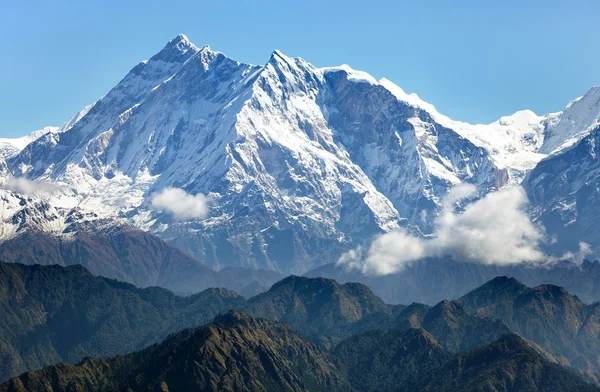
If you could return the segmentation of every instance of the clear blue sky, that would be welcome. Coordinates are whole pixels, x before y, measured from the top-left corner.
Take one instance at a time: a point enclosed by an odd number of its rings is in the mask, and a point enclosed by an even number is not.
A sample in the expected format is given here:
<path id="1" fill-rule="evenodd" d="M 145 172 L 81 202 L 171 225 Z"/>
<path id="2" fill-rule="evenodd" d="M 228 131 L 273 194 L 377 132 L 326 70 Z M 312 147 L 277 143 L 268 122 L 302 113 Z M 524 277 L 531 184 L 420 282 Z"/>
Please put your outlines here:
<path id="1" fill-rule="evenodd" d="M 0 137 L 21 135 L 46 125 L 59 125 L 80 109 L 103 95 L 140 61 L 149 58 L 178 33 L 184 33 L 198 46 L 206 44 L 241 62 L 265 63 L 275 48 L 291 56 L 299 56 L 318 66 L 347 64 L 370 73 L 377 78 L 387 77 L 408 92 L 415 92 L 454 119 L 472 122 L 489 122 L 520 109 L 529 108 L 541 114 L 562 109 L 570 100 L 585 93 L 593 84 L 600 84 L 600 42 L 597 25 L 600 12 L 600 2 L 593 0 L 558 1 L 554 0 L 389 1 L 277 0 L 178 1 L 162 2 L 115 0 L 91 1 L 0 1 Z"/>

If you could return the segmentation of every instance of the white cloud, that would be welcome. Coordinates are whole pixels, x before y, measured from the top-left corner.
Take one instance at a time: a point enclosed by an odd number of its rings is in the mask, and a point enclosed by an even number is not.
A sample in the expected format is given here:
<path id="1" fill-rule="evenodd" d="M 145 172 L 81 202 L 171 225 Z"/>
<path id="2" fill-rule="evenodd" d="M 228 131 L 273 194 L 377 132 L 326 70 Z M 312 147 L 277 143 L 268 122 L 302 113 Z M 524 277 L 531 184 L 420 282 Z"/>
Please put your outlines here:
<path id="1" fill-rule="evenodd" d="M 65 187 L 57 184 L 44 181 L 33 181 L 26 178 L 18 177 L 8 177 L 1 185 L 0 183 L 0 188 L 5 189 L 11 190 L 18 193 L 28 195 L 42 192 L 45 193 L 54 193 L 59 192 L 65 189 Z"/>
<path id="2" fill-rule="evenodd" d="M 443 201 L 441 213 L 435 218 L 433 234 L 427 238 L 418 237 L 400 230 L 384 234 L 376 238 L 368 249 L 358 248 L 343 255 L 337 262 L 372 274 L 387 274 L 397 272 L 422 258 L 449 255 L 458 260 L 501 265 L 541 261 L 545 256 L 539 247 L 546 238 L 543 229 L 533 224 L 524 210 L 528 202 L 524 190 L 520 187 L 507 188 L 487 195 L 483 198 L 467 205 L 460 213 L 455 211 L 457 202 L 473 195 L 476 190 L 474 186 L 461 184 L 453 188 Z"/>
<path id="3" fill-rule="evenodd" d="M 182 220 L 205 217 L 208 213 L 210 205 L 211 198 L 203 194 L 192 195 L 179 188 L 164 188 L 161 192 L 153 194 L 151 201 L 153 209 L 160 212 L 164 211 L 173 215 L 175 219 Z"/>
<path id="4" fill-rule="evenodd" d="M 567 252 L 560 257 L 561 260 L 570 260 L 577 264 L 581 264 L 589 256 L 595 254 L 592 250 L 590 245 L 584 242 L 579 242 L 578 251 L 574 252 Z"/>

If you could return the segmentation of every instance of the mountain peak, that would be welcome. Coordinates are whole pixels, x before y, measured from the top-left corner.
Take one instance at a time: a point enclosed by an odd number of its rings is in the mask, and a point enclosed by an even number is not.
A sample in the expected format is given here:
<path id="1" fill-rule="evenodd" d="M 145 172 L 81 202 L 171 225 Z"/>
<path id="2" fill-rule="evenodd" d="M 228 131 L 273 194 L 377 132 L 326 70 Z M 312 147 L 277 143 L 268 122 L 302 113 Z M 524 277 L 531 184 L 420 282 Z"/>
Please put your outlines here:
<path id="1" fill-rule="evenodd" d="M 310 285 L 325 287 L 326 286 L 339 286 L 339 283 L 332 279 L 322 278 L 324 277 L 310 278 L 301 276 L 291 275 L 287 277 L 274 284 L 269 291 L 271 292 L 278 291 L 284 289 L 296 289 L 294 288 Z"/>
<path id="2" fill-rule="evenodd" d="M 283 64 L 287 67 L 291 67 L 289 66 L 295 67 L 295 59 L 286 55 L 282 52 L 277 49 L 272 52 L 272 53 L 267 64 L 267 65 L 271 64 L 273 66 L 277 68 L 279 64 Z"/>
<path id="3" fill-rule="evenodd" d="M 513 277 L 503 276 L 498 276 L 487 282 L 477 288 L 466 294 L 458 300 L 468 311 L 491 303 L 500 301 L 502 299 L 513 301 L 516 297 L 530 289 Z"/>
<path id="4" fill-rule="evenodd" d="M 199 51 L 200 49 L 190 42 L 188 38 L 183 34 L 179 34 L 174 38 L 167 43 L 163 49 L 151 58 L 151 60 L 159 60 L 170 63 L 186 61 L 185 60 L 190 57 L 185 55 L 189 52 L 195 53 Z"/>
<path id="5" fill-rule="evenodd" d="M 515 278 L 514 277 L 502 276 L 498 276 L 489 281 L 485 284 L 482 286 L 489 286 L 496 287 L 509 285 L 510 286 L 517 286 L 525 288 L 527 287 L 524 285 Z"/>
<path id="6" fill-rule="evenodd" d="M 285 55 L 284 53 L 277 49 L 275 49 L 271 54 L 269 61 L 269 63 L 273 62 L 274 61 L 281 61 L 288 62 L 292 59 L 290 57 Z"/>
<path id="7" fill-rule="evenodd" d="M 279 49 L 276 49 L 272 52 L 271 57 L 275 56 L 279 57 L 283 59 L 288 59 L 289 57 L 282 53 Z"/>
<path id="8" fill-rule="evenodd" d="M 592 86 L 585 95 L 570 102 L 563 112 L 559 113 L 552 123 L 550 123 L 546 130 L 547 136 L 539 152 L 550 154 L 555 154 L 575 145 L 583 138 L 600 125 L 600 86 Z"/>
<path id="9" fill-rule="evenodd" d="M 590 88 L 586 94 L 587 95 L 591 93 L 596 93 L 600 91 L 600 84 L 596 85 L 594 85 Z"/>
<path id="10" fill-rule="evenodd" d="M 167 46 L 174 46 L 180 48 L 188 47 L 187 48 L 195 47 L 187 37 L 186 35 L 182 34 L 178 34 L 178 35 L 168 42 Z"/>
<path id="11" fill-rule="evenodd" d="M 552 284 L 542 284 L 531 289 L 535 292 L 542 294 L 547 294 L 556 297 L 572 296 L 571 295 L 565 288 Z"/>
<path id="12" fill-rule="evenodd" d="M 244 326 L 251 324 L 253 321 L 252 317 L 246 313 L 237 311 L 230 310 L 230 311 L 224 314 L 219 315 L 214 318 L 213 324 L 218 325 L 224 327 L 233 327 L 241 325 Z"/>

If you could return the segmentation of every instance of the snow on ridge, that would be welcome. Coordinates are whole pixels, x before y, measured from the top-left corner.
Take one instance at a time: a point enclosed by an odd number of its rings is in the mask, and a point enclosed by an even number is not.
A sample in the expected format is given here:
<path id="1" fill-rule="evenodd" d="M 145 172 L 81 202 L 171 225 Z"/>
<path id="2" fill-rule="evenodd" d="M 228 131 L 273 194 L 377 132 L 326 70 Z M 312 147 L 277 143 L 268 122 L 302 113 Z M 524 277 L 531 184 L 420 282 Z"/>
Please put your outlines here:
<path id="1" fill-rule="evenodd" d="M 353 69 L 348 64 L 343 64 L 339 66 L 327 67 L 318 68 L 324 74 L 331 72 L 335 72 L 344 71 L 347 75 L 349 80 L 361 82 L 366 82 L 375 85 L 379 84 L 376 79 L 366 72 Z"/>
<path id="2" fill-rule="evenodd" d="M 27 145 L 41 137 L 49 133 L 55 132 L 59 131 L 60 127 L 47 126 L 39 130 L 34 131 L 24 136 L 16 138 L 0 138 L 0 159 L 6 159 L 13 156 L 17 154 L 24 149 Z"/>
<path id="3" fill-rule="evenodd" d="M 227 224 L 242 244 L 248 233 L 261 233 L 265 226 L 298 229 L 320 238 L 343 239 L 368 235 L 354 221 L 368 221 L 369 230 L 387 231 L 398 227 L 400 220 L 412 219 L 426 208 L 432 213 L 436 202 L 452 185 L 464 182 L 482 183 L 482 192 L 504 183 L 507 170 L 510 184 L 516 184 L 544 155 L 539 153 L 548 119 L 527 110 L 503 117 L 493 123 L 476 125 L 455 121 L 443 115 L 416 94 L 409 94 L 385 78 L 378 81 L 370 75 L 347 66 L 317 68 L 300 58 L 289 57 L 276 49 L 263 67 L 240 63 L 206 46 L 199 49 L 181 34 L 148 61 L 137 66 L 101 100 L 87 107 L 59 129 L 70 135 L 58 134 L 37 143 L 35 151 L 42 151 L 41 158 L 24 155 L 7 163 L 14 174 L 19 169 L 31 178 L 50 178 L 77 188 L 72 195 L 60 197 L 55 203 L 72 202 L 83 211 L 92 211 L 100 217 L 121 217 L 140 228 L 169 234 L 212 233 Z M 170 186 L 180 188 L 191 194 L 214 194 L 216 202 L 205 221 L 175 222 L 148 209 L 152 194 Z M 361 116 L 376 118 L 377 129 Z M 256 247 L 264 249 L 267 239 L 261 239 Z M 344 94 L 327 94 L 337 88 L 343 89 Z M 391 106 L 383 111 L 379 101 Z M 406 110 L 405 104 L 422 110 Z M 372 94 L 371 99 L 363 99 L 362 94 Z M 415 207 L 415 200 L 425 200 Z"/>
<path id="4" fill-rule="evenodd" d="M 540 151 L 547 154 L 557 154 L 566 149 L 574 145 L 600 125 L 600 86 L 593 86 L 585 95 L 570 102 L 564 111 L 556 115 L 555 121 L 548 127 L 546 139 L 541 147 Z"/>

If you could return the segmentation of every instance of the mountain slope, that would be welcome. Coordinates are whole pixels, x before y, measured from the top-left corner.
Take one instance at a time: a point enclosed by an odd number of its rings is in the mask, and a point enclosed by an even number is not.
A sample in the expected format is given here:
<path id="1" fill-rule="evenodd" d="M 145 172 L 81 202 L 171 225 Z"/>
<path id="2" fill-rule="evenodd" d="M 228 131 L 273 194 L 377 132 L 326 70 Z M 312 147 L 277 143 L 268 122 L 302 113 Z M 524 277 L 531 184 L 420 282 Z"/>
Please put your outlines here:
<path id="1" fill-rule="evenodd" d="M 552 285 L 543 285 L 532 288 L 525 287 L 514 279 L 499 277 L 489 282 L 480 288 L 466 295 L 459 300 L 467 310 L 486 317 L 493 317 L 504 321 L 515 332 L 541 346 L 555 355 L 565 360 L 573 367 L 581 370 L 593 378 L 597 378 L 600 373 L 600 345 L 599 341 L 600 311 L 600 304 L 586 305 L 577 297 L 570 294 L 563 288 Z"/>
<path id="2" fill-rule="evenodd" d="M 291 58 L 276 50 L 263 66 L 240 63 L 206 46 L 198 48 L 180 34 L 149 60 L 139 63 L 107 94 L 75 116 L 57 131 L 43 135 L 6 160 L 1 173 L 58 187 L 54 192 L 33 192 L 26 197 L 4 190 L 0 192 L 3 204 L 0 238 L 9 239 L 30 228 L 63 235 L 74 216 L 84 220 L 118 219 L 156 235 L 214 269 L 230 266 L 261 268 L 297 274 L 336 260 L 347 250 L 369 243 L 375 235 L 403 228 L 417 235 L 430 234 L 442 200 L 452 187 L 462 183 L 475 184 L 480 197 L 506 186 L 524 184 L 533 203 L 532 216 L 545 224 L 557 240 L 549 250 L 559 255 L 576 248 L 579 237 L 600 250 L 595 222 L 599 212 L 595 210 L 596 153 L 592 136 L 600 118 L 599 87 L 592 88 L 585 96 L 572 102 L 564 111 L 541 116 L 525 110 L 481 126 L 454 121 L 438 113 L 433 106 L 384 79 L 379 81 L 347 66 L 317 68 L 300 58 Z M 192 216 L 176 212 L 182 202 L 174 197 L 202 203 Z M 157 207 L 155 196 L 174 189 L 179 193 Z"/>
<path id="3" fill-rule="evenodd" d="M 303 272 L 325 260 L 333 261 L 345 250 L 377 234 L 411 223 L 430 231 L 431 219 L 421 222 L 422 210 L 437 211 L 440 199 L 451 186 L 461 182 L 474 182 L 483 193 L 499 188 L 507 182 L 506 171 L 495 166 L 487 151 L 453 130 L 437 123 L 426 111 L 399 99 L 387 87 L 347 67 L 318 69 L 303 60 L 290 58 L 275 50 L 264 67 L 239 63 L 207 47 L 197 48 L 183 36 L 178 36 L 156 55 L 135 67 L 123 80 L 68 129 L 36 140 L 6 163 L 13 175 L 60 184 L 71 190 L 50 197 L 50 205 L 95 212 L 100 218 L 120 217 L 142 229 L 149 230 L 215 268 L 231 265 L 253 266 L 288 272 Z M 182 221 L 152 208 L 152 195 L 170 187 L 180 188 L 191 194 L 211 195 L 208 216 Z"/>
<path id="4" fill-rule="evenodd" d="M 490 344 L 459 356 L 449 361 L 438 370 L 434 371 L 416 386 L 415 390 L 447 392 L 456 391 L 466 392 L 475 391 L 557 391 L 598 391 L 597 387 L 587 383 L 568 370 L 552 362 L 535 347 L 517 335 L 511 333 Z"/>
<path id="5" fill-rule="evenodd" d="M 403 329 L 414 328 L 422 328 L 431 334 L 444 349 L 450 352 L 464 352 L 489 343 L 510 332 L 508 326 L 501 321 L 485 317 L 481 317 L 468 313 L 458 302 L 445 300 L 432 307 L 420 304 L 412 304 L 402 311 L 395 319 L 393 325 L 397 328 Z"/>
<path id="6" fill-rule="evenodd" d="M 547 228 L 548 234 L 561 239 L 560 244 L 551 244 L 549 248 L 558 251 L 565 249 L 576 251 L 581 241 L 591 245 L 591 250 L 597 253 L 600 248 L 600 238 L 598 234 L 598 188 L 600 184 L 600 162 L 598 158 L 600 135 L 600 127 L 598 125 L 585 135 L 577 134 L 574 138 L 580 138 L 575 144 L 540 162 L 529 174 L 524 182 L 524 186 L 534 207 L 534 217 Z"/>
<path id="7" fill-rule="evenodd" d="M 58 131 L 60 129 L 57 127 L 48 126 L 38 130 L 34 131 L 25 136 L 18 138 L 0 138 L 0 162 L 8 158 L 17 154 L 22 150 L 29 144 L 39 138 L 49 133 Z"/>
<path id="8" fill-rule="evenodd" d="M 583 96 L 572 101 L 563 112 L 555 114 L 554 119 L 547 126 L 545 132 L 545 139 L 543 144 L 540 149 L 540 153 L 550 153 L 555 155 L 568 147 L 572 146 L 600 125 L 600 86 L 594 86 Z"/>
<path id="9" fill-rule="evenodd" d="M 404 307 L 398 306 L 394 307 L 386 304 L 364 285 L 353 283 L 348 283 L 341 285 L 332 280 L 320 278 L 312 279 L 294 276 L 290 276 L 273 285 L 270 290 L 251 298 L 243 305 L 243 310 L 256 317 L 261 317 L 288 323 L 296 330 L 326 348 L 331 348 L 345 338 L 365 330 L 377 328 L 390 323 L 395 313 L 399 312 Z"/>
<path id="10" fill-rule="evenodd" d="M 261 319 L 253 319 L 242 313 L 232 312 L 216 318 L 212 324 L 173 335 L 160 344 L 139 352 L 108 360 L 87 359 L 77 366 L 60 364 L 37 372 L 29 372 L 0 386 L 0 391 L 23 391 L 44 389 L 56 392 L 78 388 L 99 390 L 164 390 L 175 391 L 192 390 L 215 391 L 305 391 L 353 390 L 318 348 L 295 333 L 283 324 Z"/>
<path id="11" fill-rule="evenodd" d="M 225 315 L 216 317 L 212 324 L 172 335 L 162 343 L 135 353 L 110 359 L 86 359 L 78 365 L 58 364 L 33 372 L 28 372 L 1 385 L 0 391 L 31 391 L 44 389 L 50 391 L 87 390 L 160 390 L 181 391 L 185 390 L 300 391 L 339 391 L 366 390 L 395 390 L 406 388 L 415 391 L 588 391 L 600 390 L 554 362 L 553 358 L 535 346 L 514 334 L 507 335 L 488 345 L 452 358 L 424 330 L 392 331 L 374 331 L 351 339 L 341 344 L 334 354 L 333 359 L 340 369 L 333 365 L 330 358 L 314 345 L 290 330 L 287 325 L 262 319 L 254 319 L 243 313 L 231 312 Z"/>
<path id="12" fill-rule="evenodd" d="M 75 362 L 86 356 L 106 356 L 127 353 L 161 340 L 168 334 L 186 327 L 197 326 L 221 312 L 240 306 L 245 300 L 232 291 L 221 289 L 210 289 L 190 297 L 178 297 L 163 289 L 156 288 L 138 289 L 132 285 L 94 276 L 79 265 L 69 267 L 36 265 L 30 266 L 8 263 L 0 263 L 0 326 L 0 344 L 1 348 L 0 376 L 2 380 L 26 371 L 62 361 Z"/>
<path id="13" fill-rule="evenodd" d="M 232 268 L 215 271 L 178 249 L 172 247 L 157 237 L 130 226 L 97 221 L 92 223 L 75 221 L 60 235 L 28 229 L 11 239 L 0 241 L 0 260 L 25 264 L 58 265 L 66 266 L 80 264 L 94 274 L 135 284 L 140 287 L 159 286 L 177 293 L 188 294 L 196 293 L 211 287 L 224 287 L 237 291 L 241 290 L 254 281 L 260 282 L 264 291 L 284 276 L 273 271 L 255 270 L 244 268 Z"/>
<path id="14" fill-rule="evenodd" d="M 441 366 L 453 356 L 445 351 L 429 333 L 421 329 L 396 330 L 374 330 L 349 338 L 338 345 L 332 353 L 334 362 L 355 388 L 361 391 L 386 391 L 413 390 L 415 384 L 423 375 Z"/>

